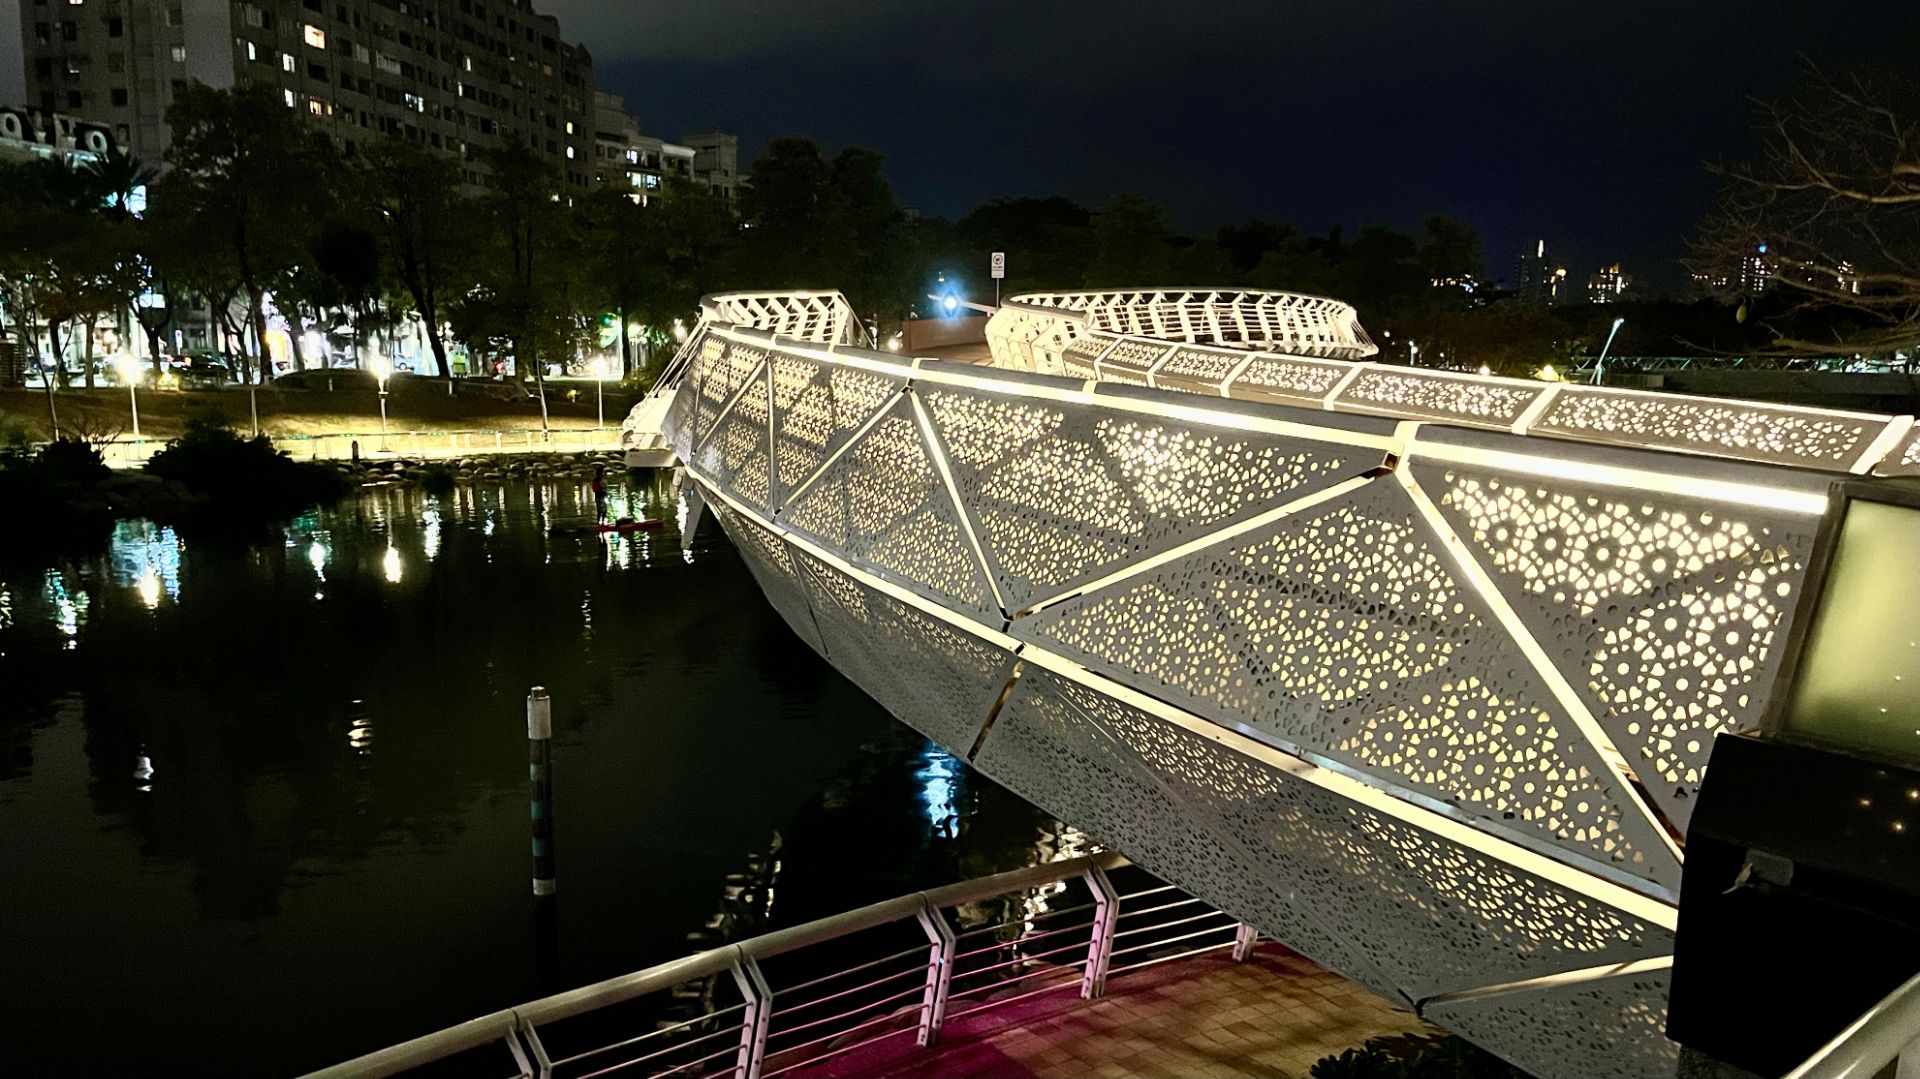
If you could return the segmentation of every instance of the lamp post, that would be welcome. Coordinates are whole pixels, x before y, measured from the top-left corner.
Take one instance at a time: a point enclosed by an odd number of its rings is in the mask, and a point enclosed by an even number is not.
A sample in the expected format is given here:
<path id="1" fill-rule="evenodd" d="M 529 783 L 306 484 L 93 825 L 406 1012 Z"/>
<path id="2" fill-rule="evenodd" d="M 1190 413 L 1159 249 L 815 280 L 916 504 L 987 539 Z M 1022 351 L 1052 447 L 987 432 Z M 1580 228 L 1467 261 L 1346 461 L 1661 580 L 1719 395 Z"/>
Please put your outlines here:
<path id="1" fill-rule="evenodd" d="M 384 356 L 376 355 L 370 362 L 370 369 L 377 381 L 378 387 L 382 442 L 381 446 L 382 452 L 387 452 L 387 381 L 391 374 L 390 364 Z"/>
<path id="2" fill-rule="evenodd" d="M 612 361 L 611 357 L 603 357 L 595 364 L 596 378 L 597 428 L 604 429 L 604 383 L 608 374 Z"/>
<path id="3" fill-rule="evenodd" d="M 139 416 L 137 402 L 137 386 L 140 376 L 139 362 L 130 355 L 124 355 L 117 361 L 116 366 L 121 376 L 126 382 L 129 394 L 133 438 L 137 439 L 141 438 Z"/>
<path id="4" fill-rule="evenodd" d="M 163 372 L 160 342 L 160 333 L 169 320 L 171 314 L 168 300 L 157 280 L 137 297 L 135 308 L 135 317 L 147 335 L 151 361 L 157 381 Z"/>
<path id="5" fill-rule="evenodd" d="M 1617 317 L 1613 321 L 1609 334 L 1597 359 L 1591 381 L 1595 385 L 1600 384 L 1602 380 L 1606 355 L 1619 329 L 1625 321 L 1623 317 Z"/>

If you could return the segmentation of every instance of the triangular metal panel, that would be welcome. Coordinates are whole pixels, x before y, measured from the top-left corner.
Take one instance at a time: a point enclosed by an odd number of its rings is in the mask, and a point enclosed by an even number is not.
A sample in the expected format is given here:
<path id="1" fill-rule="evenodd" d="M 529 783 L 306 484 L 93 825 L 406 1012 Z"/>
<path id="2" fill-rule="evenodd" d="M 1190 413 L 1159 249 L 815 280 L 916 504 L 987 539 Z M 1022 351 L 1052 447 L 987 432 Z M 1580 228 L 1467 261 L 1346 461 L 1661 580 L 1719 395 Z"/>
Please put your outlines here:
<path id="1" fill-rule="evenodd" d="M 1812 551 L 1815 521 L 1749 507 L 1442 463 L 1415 462 L 1412 474 L 1608 735 L 1667 817 L 1684 830 L 1717 733 L 1757 727 L 1773 686 Z"/>
<path id="2" fill-rule="evenodd" d="M 998 628 L 1002 615 L 917 425 L 910 402 L 903 394 L 780 513 L 785 524 L 879 575 L 920 594 Z"/>
<path id="3" fill-rule="evenodd" d="M 771 464 L 769 414 L 770 388 L 767 377 L 767 364 L 761 363 L 695 453 L 691 463 L 700 476 L 724 492 L 762 513 L 770 513 L 769 488 Z"/>
<path id="4" fill-rule="evenodd" d="M 1426 1018 L 1501 1056 L 1538 1079 L 1669 1079 L 1680 1074 L 1681 1047 L 1665 1036 L 1671 967 L 1563 984 L 1535 986 L 1435 1003 L 1423 1011 Z"/>
<path id="5" fill-rule="evenodd" d="M 794 491 L 819 470 L 864 424 L 899 392 L 906 379 L 785 354 L 773 357 L 774 447 L 773 506 L 782 508 Z"/>
<path id="6" fill-rule="evenodd" d="M 1381 478 L 1351 493 L 1019 620 L 1010 631 L 1139 689 L 1229 726 L 1244 724 L 1269 737 L 1459 808 L 1496 830 L 1508 830 L 1678 891 L 1678 864 L 1635 795 L 1614 774 L 1472 588 L 1458 580 L 1435 536 L 1397 483 Z"/>
<path id="7" fill-rule="evenodd" d="M 919 394 L 943 442 L 959 493 L 980 529 L 980 538 L 1009 611 L 1017 612 L 1096 580 L 1117 568 L 1360 475 L 1383 462 L 1379 450 L 1171 421 L 1118 410 L 1065 407 L 1045 400 L 1008 398 L 945 386 L 921 386 Z"/>
<path id="8" fill-rule="evenodd" d="M 829 660 L 840 671 L 898 718 L 955 755 L 965 757 L 999 697 L 1017 659 L 1012 652 L 966 632 L 860 582 L 795 548 L 791 557 L 801 573 Z"/>
<path id="9" fill-rule="evenodd" d="M 976 763 L 996 780 L 1115 845 L 1146 868 L 1259 925 L 1271 935 L 1384 994 L 1407 1000 L 1669 953 L 1672 934 L 1609 906 L 1344 798 L 1105 694 L 1030 665 L 991 729 Z M 1293 908 L 1256 915 L 1260 896 L 1269 896 Z"/>

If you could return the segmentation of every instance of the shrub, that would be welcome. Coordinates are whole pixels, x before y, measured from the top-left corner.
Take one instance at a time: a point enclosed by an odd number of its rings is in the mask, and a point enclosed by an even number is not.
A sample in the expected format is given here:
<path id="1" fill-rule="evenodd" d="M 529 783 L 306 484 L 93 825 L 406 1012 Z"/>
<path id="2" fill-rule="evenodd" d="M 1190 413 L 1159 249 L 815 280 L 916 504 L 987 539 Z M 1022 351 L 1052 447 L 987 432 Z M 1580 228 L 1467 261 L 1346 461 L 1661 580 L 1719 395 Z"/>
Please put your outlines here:
<path id="1" fill-rule="evenodd" d="M 1369 1039 L 1361 1049 L 1352 1049 L 1317 1060 L 1309 1074 L 1312 1079 L 1529 1079 L 1527 1074 L 1457 1036 L 1410 1034 Z"/>
<path id="2" fill-rule="evenodd" d="M 79 439 L 61 438 L 42 447 L 34 463 L 35 467 L 43 471 L 48 480 L 55 483 L 92 484 L 104 478 L 109 472 L 101 452 L 93 443 Z"/>
<path id="3" fill-rule="evenodd" d="M 207 500 L 210 508 L 230 515 L 273 516 L 287 515 L 316 502 L 340 496 L 348 486 L 332 468 L 293 461 L 263 436 L 241 437 L 217 413 L 203 412 L 188 420 L 186 433 L 148 460 L 145 470 L 158 477 L 179 482 Z"/>

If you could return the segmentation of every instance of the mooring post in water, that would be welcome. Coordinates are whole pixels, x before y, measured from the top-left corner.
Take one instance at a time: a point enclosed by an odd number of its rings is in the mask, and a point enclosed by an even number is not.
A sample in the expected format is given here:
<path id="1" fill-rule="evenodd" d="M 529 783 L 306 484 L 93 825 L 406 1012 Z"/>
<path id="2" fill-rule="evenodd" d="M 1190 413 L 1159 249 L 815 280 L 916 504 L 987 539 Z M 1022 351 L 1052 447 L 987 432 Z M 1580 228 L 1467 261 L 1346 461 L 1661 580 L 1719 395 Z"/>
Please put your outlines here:
<path id="1" fill-rule="evenodd" d="M 531 848 L 533 865 L 532 887 L 534 896 L 552 896 L 556 890 L 553 829 L 550 740 L 552 732 L 551 700 L 544 686 L 533 686 L 527 699 L 527 728 L 529 756 Z"/>

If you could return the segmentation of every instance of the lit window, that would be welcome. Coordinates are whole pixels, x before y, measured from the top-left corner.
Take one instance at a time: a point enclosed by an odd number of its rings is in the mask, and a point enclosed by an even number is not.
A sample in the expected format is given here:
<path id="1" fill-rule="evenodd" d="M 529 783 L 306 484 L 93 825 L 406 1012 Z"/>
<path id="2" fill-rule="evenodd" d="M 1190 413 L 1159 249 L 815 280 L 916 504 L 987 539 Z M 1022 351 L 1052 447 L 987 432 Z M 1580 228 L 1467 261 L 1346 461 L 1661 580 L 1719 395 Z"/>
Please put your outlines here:
<path id="1" fill-rule="evenodd" d="M 296 103 L 296 96 L 293 90 L 287 89 L 283 91 L 285 103 L 289 107 L 295 107 Z"/>
<path id="2" fill-rule="evenodd" d="M 257 60 L 257 48 L 255 43 L 250 41 L 246 43 L 246 52 L 248 61 L 253 61 Z"/>
<path id="3" fill-rule="evenodd" d="M 330 114 L 331 109 L 329 104 L 318 99 L 309 98 L 308 103 L 309 112 L 313 115 L 318 116 L 325 116 Z"/>
<path id="4" fill-rule="evenodd" d="M 179 63 L 185 62 L 187 53 L 185 45 L 179 44 L 171 46 L 170 52 L 171 58 L 174 62 Z"/>
<path id="5" fill-rule="evenodd" d="M 296 71 L 296 63 L 294 57 L 288 53 L 282 53 L 282 63 L 283 71 L 290 73 Z"/>
<path id="6" fill-rule="evenodd" d="M 637 163 L 639 156 L 637 150 L 630 149 L 626 151 L 626 160 L 630 163 Z"/>
<path id="7" fill-rule="evenodd" d="M 568 121 L 565 126 L 566 133 L 570 135 L 575 134 L 575 126 L 573 122 Z"/>
<path id="8" fill-rule="evenodd" d="M 315 48 L 322 49 L 326 48 L 326 34 L 323 30 L 310 24 L 303 24 L 303 39 L 307 45 Z"/>

